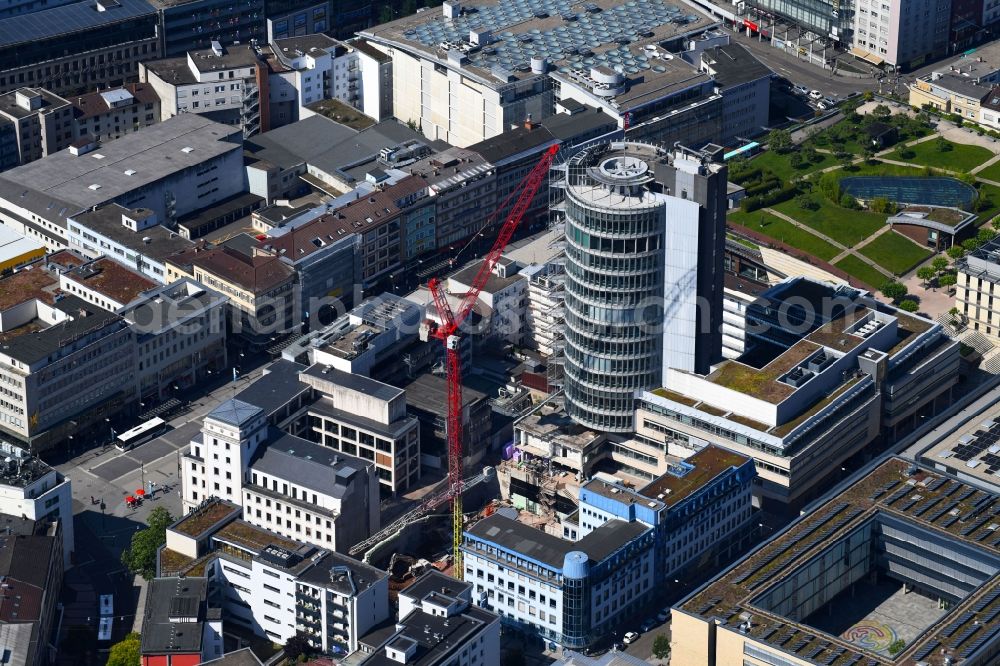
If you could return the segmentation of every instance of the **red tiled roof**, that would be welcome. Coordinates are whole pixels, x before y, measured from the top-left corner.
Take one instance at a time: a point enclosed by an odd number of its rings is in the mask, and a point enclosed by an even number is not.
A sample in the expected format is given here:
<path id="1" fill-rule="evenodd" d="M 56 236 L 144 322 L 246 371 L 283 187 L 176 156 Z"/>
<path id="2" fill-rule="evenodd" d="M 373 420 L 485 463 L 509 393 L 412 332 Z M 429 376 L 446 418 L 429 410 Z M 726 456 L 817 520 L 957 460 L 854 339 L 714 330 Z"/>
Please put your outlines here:
<path id="1" fill-rule="evenodd" d="M 109 91 L 96 91 L 80 96 L 70 96 L 66 98 L 76 109 L 75 114 L 77 119 L 88 118 L 110 112 L 110 110 L 100 93 Z M 135 83 L 122 86 L 133 95 L 136 104 L 159 103 L 159 97 L 151 85 L 146 83 Z"/>
<path id="2" fill-rule="evenodd" d="M 261 255 L 250 257 L 228 247 L 219 247 L 196 252 L 188 251 L 184 253 L 193 265 L 226 281 L 256 294 L 271 290 L 289 279 L 294 273 L 293 269 L 275 256 Z"/>
<path id="3" fill-rule="evenodd" d="M 262 246 L 294 260 L 307 256 L 313 252 L 352 233 L 363 233 L 395 219 L 401 209 L 398 204 L 404 199 L 426 188 L 426 182 L 420 177 L 410 176 L 385 189 L 373 192 L 282 236 L 263 241 Z M 324 245 L 316 245 L 313 239 L 320 239 Z"/>

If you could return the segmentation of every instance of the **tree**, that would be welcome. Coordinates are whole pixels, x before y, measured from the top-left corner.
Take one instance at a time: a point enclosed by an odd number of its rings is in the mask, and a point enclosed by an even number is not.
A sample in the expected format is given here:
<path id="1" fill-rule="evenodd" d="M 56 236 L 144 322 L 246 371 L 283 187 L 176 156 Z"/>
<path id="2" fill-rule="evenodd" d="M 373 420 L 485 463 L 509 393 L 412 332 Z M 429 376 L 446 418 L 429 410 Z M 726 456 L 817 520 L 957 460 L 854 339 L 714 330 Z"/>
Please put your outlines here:
<path id="1" fill-rule="evenodd" d="M 934 271 L 938 273 L 942 272 L 947 269 L 949 263 L 946 257 L 938 256 L 932 260 L 931 265 Z"/>
<path id="2" fill-rule="evenodd" d="M 652 650 L 652 655 L 658 659 L 664 659 L 670 654 L 670 639 L 664 634 L 658 634 L 654 639 Z"/>
<path id="3" fill-rule="evenodd" d="M 109 657 L 105 666 L 140 666 L 141 662 L 140 653 L 140 634 L 134 632 L 129 634 L 120 642 L 114 645 L 110 648 Z"/>
<path id="4" fill-rule="evenodd" d="M 301 632 L 299 632 L 288 638 L 283 649 L 286 661 L 295 661 L 301 656 L 307 656 L 313 653 L 313 648 L 305 634 Z"/>
<path id="5" fill-rule="evenodd" d="M 981 228 L 978 232 L 976 237 L 981 243 L 985 243 L 990 241 L 996 238 L 998 233 L 996 230 L 987 228 Z"/>
<path id="6" fill-rule="evenodd" d="M 865 102 L 870 102 L 874 100 L 874 93 L 871 91 L 865 91 L 863 94 L 863 98 Z"/>
<path id="7" fill-rule="evenodd" d="M 957 279 L 955 275 L 949 273 L 942 276 L 938 278 L 938 284 L 942 287 L 949 287 L 953 286 L 957 283 Z"/>
<path id="8" fill-rule="evenodd" d="M 165 536 L 166 528 L 175 521 L 170 513 L 163 506 L 154 508 L 147 519 L 148 527 L 138 531 L 133 535 L 130 545 L 122 552 L 121 559 L 124 566 L 134 573 L 140 575 L 147 581 L 156 576 L 156 555 L 158 550 L 165 542 Z"/>
<path id="9" fill-rule="evenodd" d="M 899 282 L 894 280 L 889 280 L 882 284 L 879 290 L 884 296 L 894 302 L 900 299 L 907 294 L 907 290 L 906 286 Z"/>
<path id="10" fill-rule="evenodd" d="M 935 147 L 936 151 L 941 152 L 947 152 L 953 150 L 953 145 L 948 140 L 941 136 L 939 136 L 935 141 Z"/>
<path id="11" fill-rule="evenodd" d="M 976 181 L 976 176 L 968 172 L 962 172 L 957 175 L 958 179 L 965 183 L 969 185 L 975 185 Z"/>
<path id="12" fill-rule="evenodd" d="M 819 204 L 811 195 L 803 193 L 797 196 L 795 200 L 796 205 L 803 210 L 812 210 L 814 211 L 819 209 Z"/>
<path id="13" fill-rule="evenodd" d="M 976 238 L 969 238 L 962 242 L 962 246 L 966 252 L 972 252 L 979 248 L 981 242 Z"/>
<path id="14" fill-rule="evenodd" d="M 904 311 L 914 313 L 919 310 L 919 305 L 916 301 L 909 299 L 905 299 L 899 303 L 899 308 Z"/>
<path id="15" fill-rule="evenodd" d="M 802 167 L 804 161 L 801 153 L 797 151 L 789 154 L 789 163 L 793 168 L 797 169 Z"/>
<path id="16" fill-rule="evenodd" d="M 849 194 L 845 193 L 841 197 L 839 203 L 841 207 L 849 209 L 854 209 L 858 208 L 858 204 L 856 199 Z"/>
<path id="17" fill-rule="evenodd" d="M 930 281 L 935 277 L 936 271 L 930 266 L 921 266 L 916 272 L 917 277 L 923 282 L 925 287 L 927 286 Z"/>
<path id="18" fill-rule="evenodd" d="M 769 148 L 778 152 L 783 152 L 790 149 L 792 145 L 791 134 L 786 130 L 776 129 L 769 132 L 767 136 L 766 143 Z"/>
<path id="19" fill-rule="evenodd" d="M 953 246 L 948 248 L 946 252 L 951 259 L 956 260 L 962 258 L 966 253 L 965 249 L 961 246 Z"/>
<path id="20" fill-rule="evenodd" d="M 892 112 L 889 107 L 884 104 L 878 104 L 872 109 L 871 114 L 874 117 L 881 120 L 884 120 L 890 117 Z"/>
<path id="21" fill-rule="evenodd" d="M 888 649 L 890 656 L 894 656 L 898 654 L 904 650 L 906 646 L 905 642 L 901 639 L 897 639 L 891 643 Z"/>

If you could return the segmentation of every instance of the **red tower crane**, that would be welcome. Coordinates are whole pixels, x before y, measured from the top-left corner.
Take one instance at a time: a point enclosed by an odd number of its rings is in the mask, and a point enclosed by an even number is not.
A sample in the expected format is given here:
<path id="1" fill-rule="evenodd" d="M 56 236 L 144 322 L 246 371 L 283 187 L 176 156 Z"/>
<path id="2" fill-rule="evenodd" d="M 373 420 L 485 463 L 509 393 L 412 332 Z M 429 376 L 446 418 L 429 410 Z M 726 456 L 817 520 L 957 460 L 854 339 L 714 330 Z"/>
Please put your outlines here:
<path id="1" fill-rule="evenodd" d="M 447 422 L 449 490 L 452 508 L 454 574 L 461 579 L 462 573 L 461 543 L 463 528 L 462 493 L 463 489 L 462 388 L 459 328 L 470 313 L 509 241 L 541 186 L 558 150 L 558 146 L 552 146 L 491 217 L 493 221 L 505 210 L 513 197 L 518 195 L 506 218 L 491 249 L 484 259 L 469 289 L 454 312 L 448 302 L 444 287 L 438 278 L 432 278 L 428 284 L 440 321 L 439 325 L 429 321 L 421 336 L 425 339 L 433 337 L 442 341 L 444 345 L 447 385 L 448 413 Z"/>

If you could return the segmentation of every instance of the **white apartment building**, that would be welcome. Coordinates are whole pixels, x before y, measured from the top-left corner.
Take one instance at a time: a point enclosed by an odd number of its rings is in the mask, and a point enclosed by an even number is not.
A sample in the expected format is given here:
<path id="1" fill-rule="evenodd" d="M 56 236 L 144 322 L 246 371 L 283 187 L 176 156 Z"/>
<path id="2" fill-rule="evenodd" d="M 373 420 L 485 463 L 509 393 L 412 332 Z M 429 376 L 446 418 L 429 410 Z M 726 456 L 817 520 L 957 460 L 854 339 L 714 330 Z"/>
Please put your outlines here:
<path id="1" fill-rule="evenodd" d="M 378 633 L 376 642 L 361 645 L 362 651 L 369 654 L 358 662 L 360 666 L 497 666 L 500 662 L 500 621 L 497 615 L 472 605 L 472 586 L 435 571 L 429 571 L 399 594 L 399 612 L 395 627 L 389 634 Z"/>
<path id="2" fill-rule="evenodd" d="M 506 258 L 501 258 L 486 281 L 480 293 L 475 308 L 489 321 L 486 329 L 478 332 L 485 339 L 490 339 L 513 344 L 521 344 L 525 335 L 525 323 L 527 319 L 528 302 L 527 295 L 529 279 L 520 273 L 520 264 Z M 459 299 L 469 291 L 478 273 L 483 265 L 483 261 L 475 261 L 447 278 L 447 292 Z"/>
<path id="3" fill-rule="evenodd" d="M 995 343 L 1000 345 L 1000 243 L 993 241 L 960 259 L 956 264 L 957 270 L 956 298 L 955 306 L 968 323 L 968 327 L 982 334 Z"/>
<path id="4" fill-rule="evenodd" d="M 948 47 L 951 3 L 946 0 L 857 0 L 854 8 L 853 43 L 852 53 L 874 65 L 885 63 L 895 68 L 913 68 L 928 60 L 944 55 Z"/>
<path id="5" fill-rule="evenodd" d="M 378 121 L 393 117 L 393 67 L 392 58 L 363 39 L 357 38 L 349 42 L 356 53 L 361 82 L 358 89 L 360 96 L 353 104 L 366 115 Z"/>
<path id="6" fill-rule="evenodd" d="M 361 84 L 357 54 L 345 44 L 323 34 L 313 34 L 274 40 L 270 46 L 281 68 L 275 67 L 269 82 L 269 100 L 272 106 L 292 101 L 292 114 L 287 118 L 271 118 L 273 127 L 296 121 L 314 115 L 306 106 L 325 99 L 336 99 L 355 107 L 360 97 Z"/>
<path id="7" fill-rule="evenodd" d="M 281 535 L 342 553 L 380 528 L 379 492 L 375 465 L 282 432 L 268 425 L 265 410 L 233 398 L 220 405 L 205 417 L 202 430 L 191 442 L 182 469 L 182 494 L 185 510 L 189 510 L 208 498 L 217 497 L 243 506 L 246 521 Z"/>
<path id="8" fill-rule="evenodd" d="M 243 136 L 248 137 L 261 131 L 261 95 L 267 93 L 267 70 L 257 49 L 251 45 L 236 45 L 225 47 L 214 40 L 210 49 L 187 52 L 186 56 L 143 62 L 139 66 L 139 81 L 150 84 L 159 97 L 161 121 L 185 113 L 208 115 L 215 121 L 243 128 Z"/>
<path id="9" fill-rule="evenodd" d="M 35 520 L 48 520 L 61 522 L 64 570 L 71 567 L 74 547 L 74 535 L 71 482 L 59 472 L 25 450 L 5 441 L 0 441 L 0 509 L 0 513 Z"/>
<path id="10" fill-rule="evenodd" d="M 313 646 L 324 654 L 344 654 L 358 649 L 360 638 L 389 617 L 387 573 L 349 557 L 316 546 L 289 539 L 240 519 L 241 507 L 214 498 L 202 503 L 167 529 L 165 546 L 160 559 L 160 575 L 190 575 L 187 565 L 201 557 L 216 599 L 230 622 L 277 643 L 282 643 L 298 632 L 305 633 Z"/>

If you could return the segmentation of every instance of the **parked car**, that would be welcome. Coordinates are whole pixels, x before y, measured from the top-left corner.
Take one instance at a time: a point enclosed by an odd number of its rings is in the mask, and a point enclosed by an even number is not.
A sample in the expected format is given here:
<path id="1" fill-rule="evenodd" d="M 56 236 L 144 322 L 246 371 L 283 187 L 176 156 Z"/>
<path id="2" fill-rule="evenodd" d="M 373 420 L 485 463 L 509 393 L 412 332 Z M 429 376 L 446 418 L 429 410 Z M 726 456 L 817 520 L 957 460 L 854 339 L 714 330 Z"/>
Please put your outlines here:
<path id="1" fill-rule="evenodd" d="M 801 85 L 795 85 L 792 89 L 794 93 L 805 96 L 809 93 L 809 89 L 805 86 Z"/>
<path id="2" fill-rule="evenodd" d="M 670 609 L 664 609 L 656 616 L 656 620 L 660 623 L 665 623 L 670 617 Z"/>
<path id="3" fill-rule="evenodd" d="M 639 638 L 640 634 L 636 632 L 627 632 L 624 636 L 623 640 L 624 644 L 628 645 L 634 642 Z"/>
<path id="4" fill-rule="evenodd" d="M 818 109 L 823 111 L 827 110 L 831 108 L 830 104 L 829 106 L 825 101 L 819 101 L 815 103 Z"/>
<path id="5" fill-rule="evenodd" d="M 837 101 L 835 98 L 827 96 L 820 100 L 830 108 L 832 108 L 837 105 Z"/>
<path id="6" fill-rule="evenodd" d="M 815 100 L 819 100 L 823 97 L 822 93 L 818 90 L 813 89 L 809 91 L 808 95 L 811 99 Z"/>
<path id="7" fill-rule="evenodd" d="M 653 629 L 656 625 L 655 619 L 646 619 L 642 624 L 640 628 L 642 633 L 646 633 Z"/>

